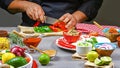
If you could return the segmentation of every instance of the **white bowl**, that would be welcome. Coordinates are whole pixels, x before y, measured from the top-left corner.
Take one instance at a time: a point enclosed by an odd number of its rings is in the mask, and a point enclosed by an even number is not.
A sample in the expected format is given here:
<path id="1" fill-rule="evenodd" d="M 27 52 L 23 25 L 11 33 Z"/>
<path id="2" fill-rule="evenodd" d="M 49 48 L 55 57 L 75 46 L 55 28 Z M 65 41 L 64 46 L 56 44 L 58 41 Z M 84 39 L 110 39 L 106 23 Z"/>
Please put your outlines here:
<path id="1" fill-rule="evenodd" d="M 93 44 L 89 43 L 88 42 L 89 46 L 82 46 L 76 45 L 76 53 L 80 55 L 85 55 L 90 51 L 92 50 L 92 45 Z"/>
<path id="2" fill-rule="evenodd" d="M 26 64 L 26 65 L 18 67 L 19 68 L 32 68 L 33 58 L 30 54 L 26 53 L 25 53 L 27 57 L 31 58 L 30 59 L 29 63 Z"/>

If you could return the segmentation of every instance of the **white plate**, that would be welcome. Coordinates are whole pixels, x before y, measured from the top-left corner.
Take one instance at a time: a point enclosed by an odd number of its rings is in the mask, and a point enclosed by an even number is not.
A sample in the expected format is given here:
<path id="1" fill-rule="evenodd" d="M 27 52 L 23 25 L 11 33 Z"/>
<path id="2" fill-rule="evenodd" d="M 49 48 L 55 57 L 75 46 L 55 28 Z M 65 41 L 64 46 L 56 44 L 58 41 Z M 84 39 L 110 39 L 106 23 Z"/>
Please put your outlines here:
<path id="1" fill-rule="evenodd" d="M 76 48 L 76 42 L 74 43 L 69 43 L 63 38 L 65 37 L 61 37 L 56 40 L 56 45 L 61 48 L 68 50 L 72 50 L 75 51 L 77 49 L 75 48 L 68 48 L 70 47 L 68 46 L 73 46 L 74 47 L 75 46 Z M 104 43 L 105 42 L 106 43 L 110 43 L 110 40 L 108 38 L 101 36 L 100 36 L 96 37 L 96 38 L 99 44 L 100 43 Z M 81 41 L 86 39 L 90 37 L 91 36 L 85 35 L 81 35 L 80 39 L 77 41 Z M 65 43 L 61 45 L 60 42 Z M 67 45 L 68 47 L 66 47 Z"/>

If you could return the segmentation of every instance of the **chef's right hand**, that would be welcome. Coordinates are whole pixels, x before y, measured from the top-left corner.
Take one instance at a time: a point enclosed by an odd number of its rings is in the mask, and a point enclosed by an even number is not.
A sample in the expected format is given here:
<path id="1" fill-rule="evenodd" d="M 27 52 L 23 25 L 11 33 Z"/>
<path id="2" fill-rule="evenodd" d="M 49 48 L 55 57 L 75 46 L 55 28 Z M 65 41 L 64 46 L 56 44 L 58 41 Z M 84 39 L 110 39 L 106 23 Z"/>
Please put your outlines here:
<path id="1" fill-rule="evenodd" d="M 45 14 L 41 6 L 37 4 L 32 2 L 28 2 L 26 8 L 25 6 L 25 11 L 26 13 L 31 19 L 42 22 L 43 24 L 44 20 L 44 16 Z"/>

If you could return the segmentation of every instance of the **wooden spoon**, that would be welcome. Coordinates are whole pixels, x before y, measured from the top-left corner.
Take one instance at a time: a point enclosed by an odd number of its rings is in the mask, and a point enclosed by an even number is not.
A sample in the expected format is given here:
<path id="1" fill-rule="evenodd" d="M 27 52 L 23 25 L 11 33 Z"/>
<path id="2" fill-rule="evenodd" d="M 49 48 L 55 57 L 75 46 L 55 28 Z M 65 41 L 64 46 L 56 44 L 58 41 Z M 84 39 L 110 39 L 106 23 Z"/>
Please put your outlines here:
<path id="1" fill-rule="evenodd" d="M 46 53 L 39 49 L 31 45 L 30 46 L 30 47 L 40 52 L 41 53 L 47 54 Z"/>
<path id="2" fill-rule="evenodd" d="M 103 30 L 103 27 L 95 21 L 92 22 L 99 28 Z"/>
<path id="3" fill-rule="evenodd" d="M 51 48 L 51 50 L 47 50 L 43 51 L 31 45 L 30 46 L 30 47 L 36 50 L 41 53 L 46 54 L 47 54 L 51 57 L 54 57 L 56 54 L 56 50 L 52 50 Z"/>

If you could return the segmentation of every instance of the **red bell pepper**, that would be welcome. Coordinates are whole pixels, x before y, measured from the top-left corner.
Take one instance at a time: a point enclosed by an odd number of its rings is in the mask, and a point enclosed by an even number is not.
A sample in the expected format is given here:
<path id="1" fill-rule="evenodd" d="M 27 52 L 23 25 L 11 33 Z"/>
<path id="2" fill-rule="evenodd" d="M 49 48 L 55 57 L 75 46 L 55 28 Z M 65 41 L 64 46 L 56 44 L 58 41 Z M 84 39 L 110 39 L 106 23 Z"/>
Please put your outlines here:
<path id="1" fill-rule="evenodd" d="M 33 63 L 32 68 L 38 68 L 38 66 L 35 60 L 33 60 Z"/>
<path id="2" fill-rule="evenodd" d="M 39 26 L 40 22 L 38 21 L 32 26 L 35 27 Z"/>
<path id="3" fill-rule="evenodd" d="M 55 32 L 57 32 L 62 31 L 60 29 L 54 26 L 50 26 L 48 27 L 54 31 Z"/>
<path id="4" fill-rule="evenodd" d="M 58 43 L 59 44 L 64 47 L 74 49 L 76 48 L 76 46 L 69 44 L 62 42 L 64 41 L 59 40 Z"/>

